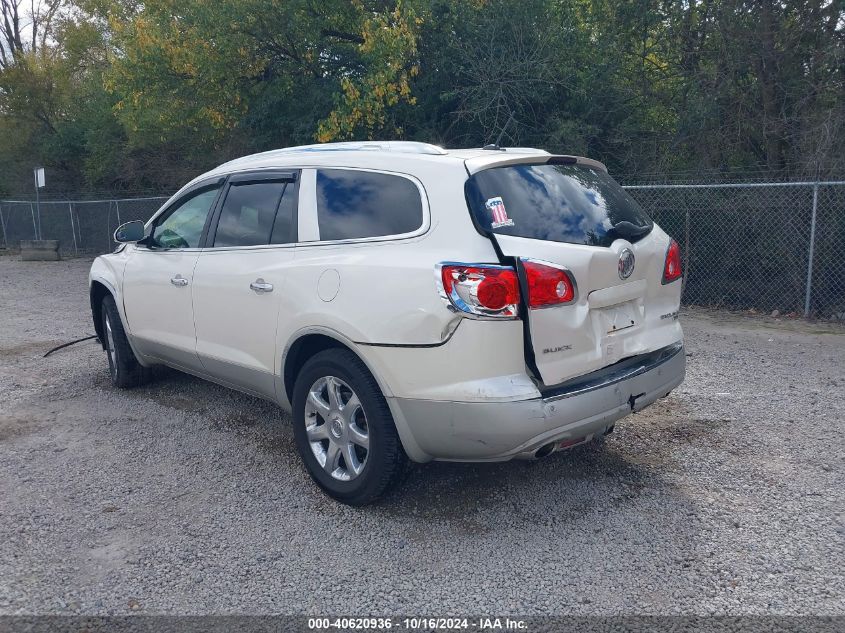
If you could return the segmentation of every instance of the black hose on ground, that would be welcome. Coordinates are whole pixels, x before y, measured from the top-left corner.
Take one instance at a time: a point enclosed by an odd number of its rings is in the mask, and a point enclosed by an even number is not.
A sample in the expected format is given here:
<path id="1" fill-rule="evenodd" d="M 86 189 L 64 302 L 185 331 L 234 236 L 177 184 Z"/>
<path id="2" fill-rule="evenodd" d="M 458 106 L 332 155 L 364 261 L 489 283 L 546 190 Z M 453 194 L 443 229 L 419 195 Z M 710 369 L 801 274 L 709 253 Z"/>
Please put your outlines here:
<path id="1" fill-rule="evenodd" d="M 96 335 L 93 335 L 75 340 L 58 346 L 50 350 L 43 355 L 43 358 L 45 358 L 54 352 L 64 348 L 68 347 L 77 343 L 85 341 L 96 338 Z"/>

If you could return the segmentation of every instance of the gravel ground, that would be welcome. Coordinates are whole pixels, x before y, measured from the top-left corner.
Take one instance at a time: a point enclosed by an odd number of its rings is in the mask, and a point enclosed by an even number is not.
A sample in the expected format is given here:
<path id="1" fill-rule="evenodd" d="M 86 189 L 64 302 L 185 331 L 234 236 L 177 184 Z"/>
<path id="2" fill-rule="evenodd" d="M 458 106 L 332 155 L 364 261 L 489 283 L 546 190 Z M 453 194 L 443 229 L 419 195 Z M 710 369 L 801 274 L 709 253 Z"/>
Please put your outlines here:
<path id="1" fill-rule="evenodd" d="M 620 423 L 603 447 L 587 446 L 537 462 L 490 465 L 432 464 L 414 469 L 406 485 L 377 505 L 357 510 L 330 502 L 309 482 L 297 457 L 288 420 L 274 405 L 168 370 L 157 370 L 155 383 L 135 391 L 117 391 L 109 386 L 104 354 L 90 341 L 41 358 L 54 345 L 91 334 L 86 283 L 89 260 L 29 264 L 0 256 L 0 614 L 242 613 L 383 614 L 845 614 L 845 451 L 845 328 L 697 310 L 683 313 L 689 356 L 687 381 L 667 399 Z"/>

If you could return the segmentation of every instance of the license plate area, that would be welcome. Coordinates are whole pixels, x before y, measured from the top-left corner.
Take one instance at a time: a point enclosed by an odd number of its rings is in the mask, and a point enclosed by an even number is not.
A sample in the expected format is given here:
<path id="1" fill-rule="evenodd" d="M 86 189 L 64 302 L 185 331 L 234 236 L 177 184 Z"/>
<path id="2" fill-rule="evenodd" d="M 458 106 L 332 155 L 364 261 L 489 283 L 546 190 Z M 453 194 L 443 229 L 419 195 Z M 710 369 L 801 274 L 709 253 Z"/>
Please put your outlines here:
<path id="1" fill-rule="evenodd" d="M 607 334 L 612 334 L 639 325 L 641 318 L 640 311 L 638 308 L 637 301 L 629 301 L 604 308 L 598 311 L 601 320 L 602 328 Z"/>
<path id="2" fill-rule="evenodd" d="M 625 355 L 626 341 L 631 337 L 626 335 L 633 332 L 642 322 L 640 304 L 639 300 L 632 300 L 603 308 L 595 311 L 599 320 L 598 326 L 603 334 L 600 343 L 603 360 L 606 364 L 615 363 Z"/>

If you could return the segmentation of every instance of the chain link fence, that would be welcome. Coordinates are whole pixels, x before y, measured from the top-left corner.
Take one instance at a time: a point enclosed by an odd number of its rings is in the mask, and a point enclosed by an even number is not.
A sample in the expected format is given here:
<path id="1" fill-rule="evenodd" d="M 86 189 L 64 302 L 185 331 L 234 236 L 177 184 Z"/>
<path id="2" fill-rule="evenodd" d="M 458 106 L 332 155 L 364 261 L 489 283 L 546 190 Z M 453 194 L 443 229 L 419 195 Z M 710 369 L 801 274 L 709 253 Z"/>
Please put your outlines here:
<path id="1" fill-rule="evenodd" d="M 684 303 L 688 304 L 795 314 L 845 320 L 845 260 L 841 253 L 845 232 L 845 182 L 757 183 L 710 185 L 639 185 L 626 187 L 664 230 L 680 242 L 684 260 Z"/>
<path id="2" fill-rule="evenodd" d="M 0 229 L 2 233 L 2 246 L 8 249 L 16 249 L 21 240 L 44 239 L 59 240 L 61 255 L 71 256 L 103 254 L 114 249 L 113 232 L 123 222 L 139 219 L 147 221 L 168 198 L 168 196 L 103 200 L 67 201 L 42 201 L 38 204 L 28 200 L 0 200 Z"/>
<path id="3" fill-rule="evenodd" d="M 845 257 L 841 254 L 845 238 L 845 182 L 838 182 L 746 183 L 689 185 L 634 185 L 625 187 L 651 214 L 657 223 L 681 244 L 684 261 L 684 304 L 797 314 L 845 320 Z M 104 253 L 113 250 L 112 233 L 120 223 L 133 219 L 148 220 L 167 197 L 83 201 L 40 202 L 40 220 L 34 201 L 0 201 L 0 226 L 5 248 L 15 248 L 21 239 L 58 239 L 63 256 Z"/>

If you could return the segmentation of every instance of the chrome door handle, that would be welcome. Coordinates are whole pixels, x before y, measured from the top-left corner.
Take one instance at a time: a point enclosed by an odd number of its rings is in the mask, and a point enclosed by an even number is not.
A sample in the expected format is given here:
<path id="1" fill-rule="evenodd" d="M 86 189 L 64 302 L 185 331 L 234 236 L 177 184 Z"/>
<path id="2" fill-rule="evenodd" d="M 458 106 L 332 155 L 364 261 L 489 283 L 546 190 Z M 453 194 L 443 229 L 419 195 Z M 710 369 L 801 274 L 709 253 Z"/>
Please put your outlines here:
<path id="1" fill-rule="evenodd" d="M 259 278 L 250 284 L 250 289 L 258 293 L 268 293 L 273 291 L 273 285 L 264 281 L 263 278 Z"/>
<path id="2" fill-rule="evenodd" d="M 183 277 L 179 274 L 178 274 L 170 280 L 171 284 L 175 286 L 180 287 L 187 286 L 189 282 L 186 278 Z"/>

